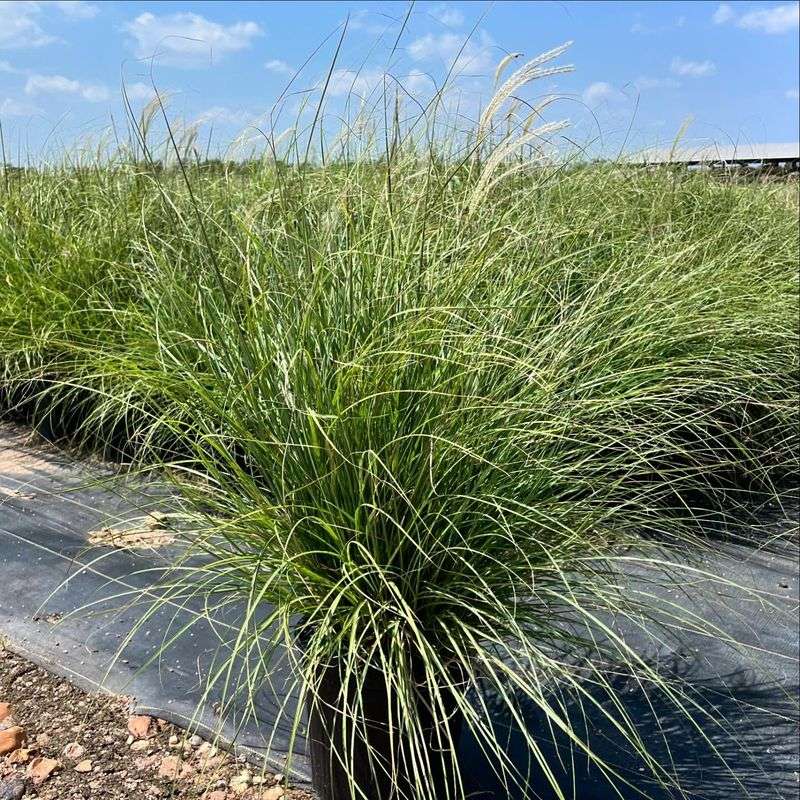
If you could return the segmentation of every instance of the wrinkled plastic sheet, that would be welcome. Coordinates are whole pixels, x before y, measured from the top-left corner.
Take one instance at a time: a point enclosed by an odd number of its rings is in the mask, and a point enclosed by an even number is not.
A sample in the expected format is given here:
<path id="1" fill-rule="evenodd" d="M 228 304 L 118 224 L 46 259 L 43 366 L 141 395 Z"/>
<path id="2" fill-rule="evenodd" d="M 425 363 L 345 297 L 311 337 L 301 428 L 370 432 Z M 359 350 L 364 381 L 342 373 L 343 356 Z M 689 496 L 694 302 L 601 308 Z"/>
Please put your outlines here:
<path id="1" fill-rule="evenodd" d="M 264 758 L 273 769 L 283 770 L 293 734 L 288 724 L 295 706 L 283 652 L 274 653 L 269 682 L 255 698 L 255 717 L 235 705 L 220 716 L 220 693 L 205 691 L 207 675 L 227 654 L 226 649 L 242 611 L 234 605 L 212 614 L 190 602 L 165 604 L 130 636 L 165 566 L 178 554 L 172 546 L 135 551 L 88 544 L 88 533 L 169 507 L 170 500 L 163 487 L 114 474 L 102 465 L 78 463 L 54 449 L 29 444 L 23 429 L 0 426 L 0 631 L 12 648 L 84 688 L 132 696 L 137 709 L 220 739 L 255 762 Z M 609 678 L 658 763 L 668 764 L 692 799 L 715 800 L 752 796 L 756 800 L 789 800 L 798 792 L 798 566 L 796 552 L 773 553 L 730 543 L 704 561 L 709 573 L 724 575 L 730 582 L 722 592 L 718 583 L 695 581 L 691 587 L 663 587 L 660 600 L 718 624 L 745 648 L 693 634 L 676 644 L 631 628 L 625 640 L 658 670 L 679 675 L 692 702 L 713 709 L 729 726 L 692 722 L 673 705 L 621 675 Z M 501 704 L 486 698 L 496 730 L 517 768 L 531 777 L 527 795 L 501 786 L 477 743 L 466 733 L 459 748 L 467 790 L 475 800 L 555 796 L 537 764 L 529 762 L 517 722 L 510 719 Z M 602 773 L 570 749 L 563 737 L 552 736 L 542 711 L 520 700 L 519 713 L 563 787 L 566 797 L 600 800 L 617 796 Z M 666 799 L 675 796 L 648 783 L 625 741 L 608 730 L 599 710 L 567 701 L 566 710 L 576 727 L 589 733 L 592 746 L 630 785 L 621 796 Z M 291 777 L 303 784 L 310 778 L 301 735 L 294 740 Z M 795 504 L 774 514 L 769 529 L 774 533 L 797 524 Z M 769 593 L 770 603 L 757 602 L 748 589 Z M 186 633 L 171 641 L 170 636 L 191 623 Z"/>

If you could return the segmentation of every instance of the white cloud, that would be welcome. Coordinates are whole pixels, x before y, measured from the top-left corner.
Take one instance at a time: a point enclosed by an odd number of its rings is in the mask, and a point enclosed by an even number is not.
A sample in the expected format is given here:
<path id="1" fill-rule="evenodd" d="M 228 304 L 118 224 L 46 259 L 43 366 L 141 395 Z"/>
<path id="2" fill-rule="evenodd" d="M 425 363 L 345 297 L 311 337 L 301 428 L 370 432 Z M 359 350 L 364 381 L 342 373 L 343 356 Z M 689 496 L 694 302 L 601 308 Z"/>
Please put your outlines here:
<path id="1" fill-rule="evenodd" d="M 646 35 L 657 34 L 661 34 L 675 29 L 679 29 L 684 27 L 686 23 L 686 16 L 681 16 L 677 17 L 674 22 L 655 26 L 649 25 L 641 21 L 641 15 L 637 13 L 637 20 L 631 25 L 630 32 L 634 34 L 641 34 Z"/>
<path id="2" fill-rule="evenodd" d="M 0 60 L 0 72 L 11 74 L 22 74 L 23 71 L 15 67 L 7 61 L 3 60 Z"/>
<path id="3" fill-rule="evenodd" d="M 35 75 L 29 77 L 25 86 L 25 93 L 31 96 L 42 94 L 78 95 L 88 102 L 102 102 L 109 99 L 110 95 L 109 91 L 105 86 L 96 84 L 87 84 L 59 75 Z"/>
<path id="4" fill-rule="evenodd" d="M 334 97 L 348 95 L 352 93 L 360 97 L 366 97 L 375 90 L 382 88 L 385 72 L 378 70 L 362 70 L 358 72 L 347 69 L 336 69 L 331 75 L 327 93 Z"/>
<path id="5" fill-rule="evenodd" d="M 148 101 L 154 98 L 156 93 L 152 85 L 142 82 L 134 82 L 132 83 L 126 83 L 124 87 L 125 93 L 130 100 L 141 100 Z"/>
<path id="6" fill-rule="evenodd" d="M 417 69 L 413 69 L 405 74 L 395 76 L 395 79 L 410 95 L 415 96 L 427 90 L 431 90 L 435 89 L 435 82 L 431 76 Z"/>
<path id="7" fill-rule="evenodd" d="M 716 65 L 711 60 L 705 60 L 701 62 L 696 61 L 686 60 L 680 57 L 674 57 L 670 66 L 670 71 L 679 76 L 700 77 L 706 77 L 715 74 L 717 70 Z"/>
<path id="8" fill-rule="evenodd" d="M 375 92 L 377 96 L 383 92 L 385 84 L 387 92 L 392 93 L 399 84 L 406 93 L 414 96 L 433 88 L 434 84 L 431 77 L 416 68 L 402 74 L 387 73 L 381 70 L 362 70 L 358 72 L 347 69 L 339 69 L 332 73 L 328 88 L 328 95 L 335 97 L 346 96 L 352 93 L 358 97 L 365 98 Z"/>
<path id="9" fill-rule="evenodd" d="M 787 99 L 796 100 L 800 99 L 800 90 L 796 89 L 790 89 L 786 91 L 785 95 Z"/>
<path id="10" fill-rule="evenodd" d="M 235 109 L 225 106 L 214 106 L 199 114 L 195 121 L 195 124 L 202 125 L 210 122 L 243 126 L 247 125 L 255 121 L 256 117 L 252 112 L 241 108 Z"/>
<path id="11" fill-rule="evenodd" d="M 634 87 L 639 91 L 645 91 L 657 89 L 679 88 L 681 83 L 673 78 L 654 78 L 642 76 L 633 81 Z"/>
<path id="12" fill-rule="evenodd" d="M 760 8 L 749 11 L 739 16 L 733 6 L 727 3 L 721 3 L 712 16 L 714 24 L 724 24 L 732 21 L 739 28 L 758 31 L 769 34 L 782 34 L 797 28 L 800 24 L 800 3 L 795 2 L 774 6 L 770 8 Z"/>
<path id="13" fill-rule="evenodd" d="M 735 17 L 735 13 L 731 5 L 727 3 L 721 3 L 712 16 L 712 21 L 717 25 L 726 23 Z"/>
<path id="14" fill-rule="evenodd" d="M 62 13 L 69 17 L 80 19 L 89 19 L 94 18 L 98 14 L 100 10 L 97 6 L 83 0 L 58 0 L 54 4 Z"/>
<path id="15" fill-rule="evenodd" d="M 781 34 L 797 28 L 800 23 L 800 3 L 791 3 L 770 8 L 751 11 L 741 16 L 736 23 L 740 28 L 761 31 L 768 34 Z"/>
<path id="16" fill-rule="evenodd" d="M 39 3 L 19 0 L 1 0 L 0 5 L 0 48 L 13 48 L 17 49 L 39 47 L 57 41 L 57 37 L 48 34 L 43 30 L 38 21 L 41 13 L 41 7 Z"/>
<path id="17" fill-rule="evenodd" d="M 412 41 L 407 48 L 412 60 L 419 61 L 442 60 L 448 69 L 452 68 L 455 73 L 468 72 L 482 72 L 492 66 L 492 52 L 493 40 L 487 33 L 482 31 L 477 38 L 473 37 L 467 41 L 465 35 L 449 32 L 438 34 L 429 33 Z"/>
<path id="18" fill-rule="evenodd" d="M 0 117 L 9 117 L 16 116 L 23 117 L 43 113 L 41 109 L 33 105 L 16 100 L 12 98 L 5 98 L 0 105 Z"/>
<path id="19" fill-rule="evenodd" d="M 290 76 L 295 74 L 295 69 L 284 61 L 279 59 L 271 59 L 264 64 L 264 68 L 273 73 Z"/>
<path id="20" fill-rule="evenodd" d="M 362 9 L 352 14 L 348 27 L 352 30 L 360 30 L 372 35 L 381 35 L 387 32 L 397 21 L 385 14 L 379 14 L 369 9 Z"/>
<path id="21" fill-rule="evenodd" d="M 124 25 L 124 29 L 134 38 L 136 55 L 141 58 L 155 57 L 159 63 L 176 66 L 191 67 L 208 65 L 212 58 L 217 58 L 227 53 L 239 51 L 249 47 L 254 39 L 264 34 L 258 23 L 250 21 L 223 25 L 189 12 L 158 16 L 146 11 Z"/>
<path id="22" fill-rule="evenodd" d="M 622 93 L 608 82 L 601 81 L 593 83 L 587 87 L 582 94 L 583 101 L 590 106 L 596 106 L 602 103 L 619 100 L 623 97 Z"/>
<path id="23" fill-rule="evenodd" d="M 0 48 L 19 49 L 40 47 L 61 40 L 43 29 L 41 23 L 44 12 L 55 8 L 65 16 L 75 19 L 90 19 L 100 12 L 97 6 L 81 0 L 57 0 L 51 3 L 39 2 L 35 0 L 0 0 Z"/>
<path id="24" fill-rule="evenodd" d="M 446 4 L 439 4 L 430 9 L 430 15 L 446 26 L 458 27 L 464 24 L 464 16 L 460 10 Z"/>

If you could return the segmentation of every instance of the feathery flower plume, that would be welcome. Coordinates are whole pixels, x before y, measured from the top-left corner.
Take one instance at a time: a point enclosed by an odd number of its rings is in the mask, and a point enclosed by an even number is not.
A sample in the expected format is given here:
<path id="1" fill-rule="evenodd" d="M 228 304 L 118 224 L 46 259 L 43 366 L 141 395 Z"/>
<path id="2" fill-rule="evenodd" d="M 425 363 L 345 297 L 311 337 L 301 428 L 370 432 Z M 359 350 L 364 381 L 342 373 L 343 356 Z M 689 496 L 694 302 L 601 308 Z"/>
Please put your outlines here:
<path id="1" fill-rule="evenodd" d="M 569 126 L 569 120 L 563 120 L 543 125 L 517 137 L 508 136 L 494 149 L 484 165 L 481 175 L 474 188 L 468 204 L 468 209 L 470 213 L 474 210 L 488 191 L 494 184 L 509 173 L 503 173 L 493 180 L 494 173 L 507 157 L 516 149 L 530 143 L 547 135 L 555 133 Z"/>
<path id="2" fill-rule="evenodd" d="M 505 100 L 521 87 L 533 80 L 555 74 L 573 71 L 574 67 L 570 65 L 544 69 L 540 66 L 562 55 L 573 44 L 570 40 L 562 45 L 544 53 L 527 62 L 510 76 L 496 91 L 480 118 L 477 133 L 477 142 L 482 141 L 490 125 L 491 121 Z M 508 56 L 502 60 L 507 61 Z"/>
<path id="3" fill-rule="evenodd" d="M 511 61 L 515 60 L 523 55 L 522 52 L 515 52 L 507 55 L 499 62 L 496 68 L 494 78 L 494 87 L 496 88 L 505 69 Z"/>

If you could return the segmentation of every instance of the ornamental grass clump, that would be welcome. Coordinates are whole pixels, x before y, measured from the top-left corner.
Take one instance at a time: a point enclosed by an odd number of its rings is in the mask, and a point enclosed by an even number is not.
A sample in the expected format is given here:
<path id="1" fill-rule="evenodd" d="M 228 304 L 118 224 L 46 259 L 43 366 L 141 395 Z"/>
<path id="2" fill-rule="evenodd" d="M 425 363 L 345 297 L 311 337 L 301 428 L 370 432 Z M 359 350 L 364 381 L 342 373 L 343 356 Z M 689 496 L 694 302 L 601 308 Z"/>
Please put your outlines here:
<path id="1" fill-rule="evenodd" d="M 688 632 L 723 638 L 726 631 L 662 604 L 626 577 L 631 569 L 677 571 L 725 584 L 686 557 L 703 549 L 703 520 L 734 518 L 752 498 L 773 494 L 797 470 L 797 208 L 778 189 L 718 183 L 704 175 L 637 171 L 614 165 L 569 169 L 541 157 L 558 127 L 491 129 L 502 98 L 469 137 L 438 143 L 436 101 L 414 123 L 345 133 L 340 157 L 304 161 L 299 139 L 289 143 L 286 157 L 212 171 L 181 161 L 170 170 L 124 159 L 99 170 L 25 173 L 3 194 L 0 252 L 8 280 L 0 284 L 0 352 L 7 403 L 38 419 L 54 418 L 89 445 L 121 449 L 140 463 L 167 467 L 183 493 L 189 544 L 206 555 L 200 567 L 178 566 L 164 598 L 204 597 L 210 608 L 243 601 L 240 631 L 208 683 L 250 697 L 267 681 L 276 652 L 284 647 L 300 700 L 296 714 L 285 709 L 298 735 L 306 714 L 314 776 L 322 797 L 415 800 L 464 797 L 456 742 L 469 733 L 508 788 L 526 785 L 532 768 L 558 797 L 572 797 L 570 765 L 551 761 L 544 739 L 560 738 L 613 787 L 678 786 L 678 776 L 650 755 L 610 676 L 622 673 L 681 712 L 713 750 L 718 717 L 634 650 L 616 622 L 666 638 Z M 635 752 L 648 777 L 635 779 L 593 747 L 592 737 L 569 715 L 567 697 L 597 718 Z M 488 707 L 499 704 L 518 725 L 531 761 L 523 766 L 509 755 Z M 527 731 L 520 709 L 524 702 L 541 710 L 546 729 Z M 505 83 L 519 90 L 517 76 L 542 73 L 536 58 Z M 251 663 L 244 677 L 235 666 L 242 657 Z"/>

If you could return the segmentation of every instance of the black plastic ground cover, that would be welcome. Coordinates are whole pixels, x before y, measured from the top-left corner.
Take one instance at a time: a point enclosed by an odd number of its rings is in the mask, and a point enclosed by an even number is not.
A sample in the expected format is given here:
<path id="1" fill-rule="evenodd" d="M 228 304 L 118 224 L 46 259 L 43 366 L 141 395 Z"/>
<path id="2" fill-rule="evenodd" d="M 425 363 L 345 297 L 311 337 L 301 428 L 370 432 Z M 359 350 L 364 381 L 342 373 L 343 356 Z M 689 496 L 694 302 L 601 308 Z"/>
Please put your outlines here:
<path id="1" fill-rule="evenodd" d="M 203 697 L 206 677 L 219 658 L 242 612 L 234 606 L 210 616 L 191 606 L 165 606 L 120 650 L 163 568 L 176 553 L 168 548 L 135 552 L 87 545 L 87 533 L 170 506 L 169 498 L 158 485 L 133 482 L 98 465 L 76 464 L 64 454 L 27 444 L 22 429 L 0 427 L 0 631 L 10 646 L 34 661 L 88 689 L 102 689 L 134 697 L 138 709 L 220 738 L 256 760 L 262 758 L 271 739 L 269 764 L 282 770 L 289 743 L 289 729 L 276 721 L 281 704 L 294 708 L 280 651 L 275 654 L 270 684 L 257 698 L 256 722 L 235 709 L 223 719 L 218 714 L 219 694 Z M 798 729 L 798 564 L 795 550 L 781 555 L 730 544 L 705 559 L 709 574 L 724 574 L 731 582 L 727 589 L 698 578 L 689 585 L 654 586 L 654 603 L 667 603 L 717 624 L 745 649 L 696 635 L 669 644 L 614 621 L 630 645 L 660 671 L 681 676 L 691 699 L 727 721 L 727 728 L 701 722 L 696 728 L 675 706 L 625 678 L 610 675 L 642 737 L 660 763 L 672 765 L 693 800 L 725 800 L 749 796 L 757 800 L 788 800 L 797 796 L 800 745 Z M 563 785 L 565 798 L 604 800 L 618 796 L 607 781 L 557 737 L 555 742 L 540 712 L 522 703 L 519 710 Z M 648 784 L 625 745 L 585 703 L 567 708 L 577 728 L 590 732 L 592 744 L 633 785 L 622 792 L 623 799 L 641 797 L 641 789 L 657 800 L 673 797 Z M 556 798 L 536 765 L 530 765 L 531 787 L 527 795 L 510 793 L 497 784 L 480 747 L 465 734 L 461 744 L 462 771 L 473 800 Z M 526 757 L 519 732 L 497 705 L 493 721 L 519 769 L 526 770 Z M 797 525 L 797 504 L 776 513 L 761 537 Z M 293 778 L 302 783 L 309 779 L 302 738 L 295 743 Z M 158 660 L 143 667 L 163 645 L 165 635 L 193 621 L 191 629 L 165 649 Z M 756 601 L 747 588 L 769 593 L 771 605 Z M 632 569 L 631 585 L 644 578 Z"/>
<path id="2" fill-rule="evenodd" d="M 287 725 L 275 725 L 279 707 L 285 702 L 290 713 L 295 705 L 290 695 L 287 704 L 286 675 L 277 652 L 268 687 L 257 697 L 258 723 L 246 718 L 243 707 L 229 708 L 224 720 L 219 715 L 221 692 L 211 692 L 204 698 L 207 676 L 224 658 L 242 610 L 232 605 L 209 619 L 203 608 L 190 604 L 166 603 L 126 642 L 133 627 L 158 596 L 157 586 L 167 564 L 178 554 L 174 546 L 134 551 L 87 544 L 87 535 L 106 527 L 124 527 L 128 521 L 169 509 L 169 496 L 156 484 L 129 480 L 97 465 L 78 465 L 63 453 L 27 445 L 23 429 L 0 428 L 0 632 L 12 648 L 88 690 L 102 690 L 134 697 L 137 709 L 237 745 L 237 750 L 257 759 L 269 748 L 269 763 L 282 771 L 291 735 Z M 291 771 L 296 781 L 309 779 L 301 738 L 296 747 Z M 187 626 L 186 635 L 175 635 Z"/>
<path id="3" fill-rule="evenodd" d="M 673 609 L 682 620 L 694 618 L 716 626 L 731 638 L 726 642 L 703 635 L 683 633 L 675 641 L 659 639 L 655 629 L 648 634 L 622 621 L 607 620 L 633 650 L 663 677 L 678 678 L 684 704 L 693 720 L 660 692 L 644 689 L 621 670 L 619 674 L 609 671 L 606 676 L 653 758 L 679 778 L 685 794 L 664 790 L 645 778 L 645 770 L 621 736 L 614 733 L 599 709 L 566 695 L 566 710 L 575 730 L 587 733 L 593 749 L 629 783 L 618 795 L 611 783 L 572 751 L 563 737 L 552 737 L 544 713 L 522 701 L 519 708 L 527 730 L 535 734 L 544 757 L 570 800 L 631 800 L 635 798 L 705 800 L 796 800 L 800 787 L 799 667 L 798 564 L 796 549 L 780 554 L 727 544 L 696 567 L 731 581 L 727 586 L 698 577 L 685 579 L 685 585 L 641 585 L 642 575 L 628 575 L 629 584 L 653 593 L 653 606 Z M 548 787 L 535 763 L 531 764 L 517 726 L 499 707 L 494 721 L 499 735 L 507 737 L 509 754 L 519 769 L 530 769 L 535 794 L 508 792 L 481 769 L 466 770 L 471 800 L 496 800 L 500 798 L 554 800 L 558 795 Z M 797 508 L 794 502 L 788 514 L 782 513 L 761 534 L 797 526 Z M 474 742 L 463 741 L 461 757 L 465 764 L 481 763 L 481 755 Z M 607 694 L 594 693 L 608 709 Z M 711 709 L 711 715 L 703 718 L 700 709 Z"/>

